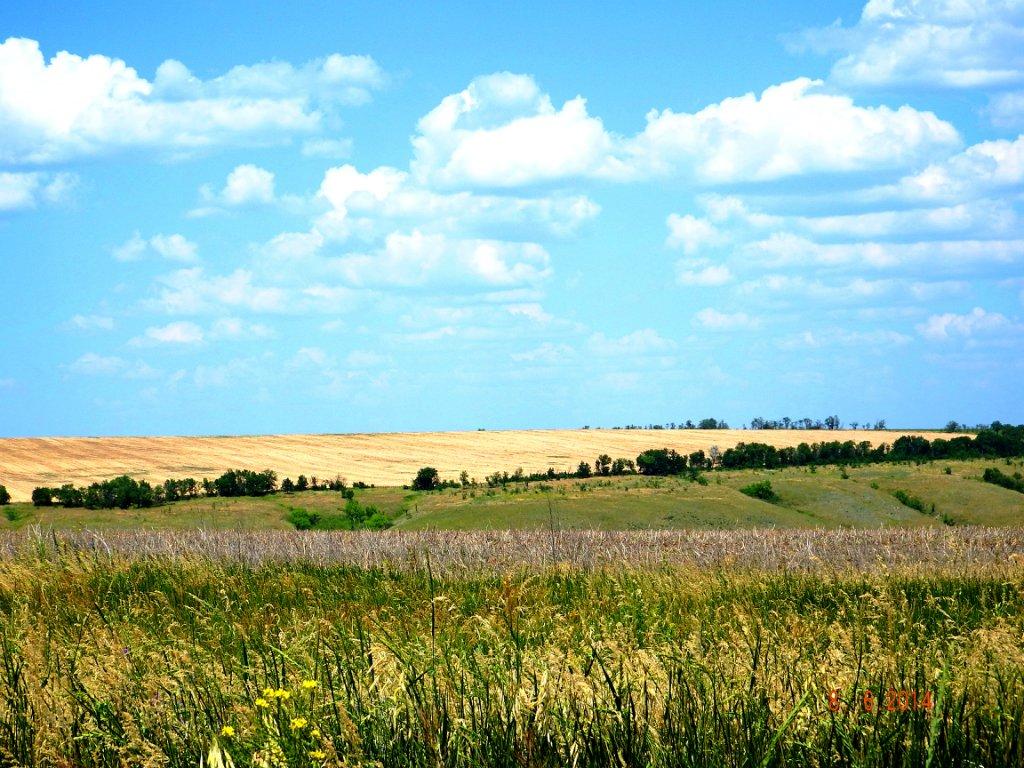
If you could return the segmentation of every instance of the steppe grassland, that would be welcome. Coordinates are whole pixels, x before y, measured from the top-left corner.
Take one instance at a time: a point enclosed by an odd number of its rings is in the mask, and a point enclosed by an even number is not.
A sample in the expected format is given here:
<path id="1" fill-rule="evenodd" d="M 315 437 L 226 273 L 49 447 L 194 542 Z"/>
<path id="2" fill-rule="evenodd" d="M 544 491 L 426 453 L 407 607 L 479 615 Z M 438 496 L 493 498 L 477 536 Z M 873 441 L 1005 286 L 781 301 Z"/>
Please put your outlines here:
<path id="1" fill-rule="evenodd" d="M 242 766 L 548 766 L 1021 765 L 1024 759 L 1024 573 L 1020 566 L 1024 531 L 965 527 L 916 530 L 632 533 L 218 533 L 111 532 L 102 536 L 7 533 L 0 541 L 0 764 L 24 766 L 196 766 L 211 751 Z M 908 693 L 887 703 L 889 690 Z"/>
<path id="2" fill-rule="evenodd" d="M 218 437 L 0 438 L 0 480 L 17 500 L 28 500 L 34 487 L 67 483 L 85 485 L 124 474 L 158 483 L 170 477 L 214 477 L 231 468 L 272 469 L 282 477 L 303 474 L 332 479 L 338 473 L 349 480 L 396 487 L 408 483 L 421 466 L 434 466 L 445 479 L 455 479 L 463 469 L 482 481 L 485 474 L 522 467 L 527 471 L 574 469 L 581 460 L 591 462 L 601 453 L 632 459 L 645 449 L 666 447 L 687 453 L 716 445 L 723 450 L 740 442 L 760 441 L 780 447 L 830 440 L 891 443 L 903 434 L 929 434 L 921 431 L 685 430 L 637 430 L 583 429 L 319 435 L 285 435 Z"/>

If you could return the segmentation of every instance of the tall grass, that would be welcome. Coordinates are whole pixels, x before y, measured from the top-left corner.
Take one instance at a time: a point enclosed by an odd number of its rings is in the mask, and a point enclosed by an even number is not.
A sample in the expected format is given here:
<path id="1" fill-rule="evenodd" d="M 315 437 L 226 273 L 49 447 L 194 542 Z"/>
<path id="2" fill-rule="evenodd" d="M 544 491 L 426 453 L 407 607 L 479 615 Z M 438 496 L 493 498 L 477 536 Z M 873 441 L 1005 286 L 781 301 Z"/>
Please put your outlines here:
<path id="1" fill-rule="evenodd" d="M 196 556 L 130 556 L 112 547 L 82 547 L 41 537 L 0 560 L 0 766 L 197 766 L 201 755 L 228 756 L 238 765 L 451 766 L 909 766 L 1024 765 L 1024 572 L 1011 562 L 928 569 L 899 567 L 840 573 L 667 566 L 582 568 L 563 563 L 540 567 L 461 569 L 424 554 L 418 565 L 359 567 L 321 562 Z M 933 694 L 932 710 L 864 712 L 864 691 L 881 696 L 889 689 Z"/>

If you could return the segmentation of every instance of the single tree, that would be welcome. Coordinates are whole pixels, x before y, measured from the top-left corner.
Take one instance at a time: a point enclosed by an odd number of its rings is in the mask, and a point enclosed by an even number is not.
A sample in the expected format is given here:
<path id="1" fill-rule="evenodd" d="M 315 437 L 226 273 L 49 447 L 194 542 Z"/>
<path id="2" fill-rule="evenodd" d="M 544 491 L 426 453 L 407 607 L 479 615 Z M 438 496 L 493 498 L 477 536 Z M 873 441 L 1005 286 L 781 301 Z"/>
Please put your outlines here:
<path id="1" fill-rule="evenodd" d="M 430 491 L 436 489 L 440 484 L 439 472 L 434 467 L 423 467 L 418 472 L 412 484 L 413 490 Z"/>

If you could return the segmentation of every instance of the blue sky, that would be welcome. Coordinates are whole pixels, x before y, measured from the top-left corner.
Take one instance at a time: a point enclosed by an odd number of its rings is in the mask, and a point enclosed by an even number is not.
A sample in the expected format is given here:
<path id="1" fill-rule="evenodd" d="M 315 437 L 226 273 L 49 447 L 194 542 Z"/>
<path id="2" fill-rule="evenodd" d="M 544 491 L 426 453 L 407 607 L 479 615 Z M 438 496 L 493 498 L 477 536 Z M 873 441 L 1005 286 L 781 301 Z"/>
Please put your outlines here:
<path id="1" fill-rule="evenodd" d="M 841 415 L 848 422 L 885 418 L 893 427 L 1023 419 L 1024 340 L 1024 2 L 874 0 L 864 3 L 645 3 L 623 10 L 580 3 L 306 4 L 181 3 L 154 10 L 141 4 L 9 2 L 0 9 L 0 435 L 268 433 L 550 427 L 679 421 L 713 415 L 739 425 L 754 417 Z"/>

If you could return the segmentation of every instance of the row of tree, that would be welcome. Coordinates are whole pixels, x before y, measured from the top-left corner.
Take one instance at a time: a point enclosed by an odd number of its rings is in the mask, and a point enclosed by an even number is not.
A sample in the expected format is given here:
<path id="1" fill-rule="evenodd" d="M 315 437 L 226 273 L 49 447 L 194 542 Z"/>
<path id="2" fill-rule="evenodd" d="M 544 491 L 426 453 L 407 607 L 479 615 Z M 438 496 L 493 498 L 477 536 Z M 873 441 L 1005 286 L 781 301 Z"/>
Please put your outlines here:
<path id="1" fill-rule="evenodd" d="M 269 469 L 260 472 L 242 469 L 230 470 L 213 480 L 205 478 L 200 481 L 191 478 L 166 480 L 161 484 L 153 485 L 144 480 L 137 480 L 127 475 L 81 487 L 69 483 L 58 487 L 39 487 L 33 490 L 32 501 L 35 506 L 61 506 L 71 508 L 105 509 L 160 506 L 165 503 L 201 497 L 259 497 L 278 492 L 277 474 Z M 353 492 L 339 476 L 332 480 L 321 480 L 300 475 L 296 483 L 287 477 L 280 485 L 280 491 L 328 490 L 340 492 L 346 498 L 352 498 Z"/>
<path id="2" fill-rule="evenodd" d="M 839 430 L 844 426 L 838 415 L 831 415 L 821 419 L 783 417 L 779 419 L 768 419 L 761 417 L 756 417 L 751 420 L 749 428 L 753 430 Z M 612 429 L 635 429 L 658 430 L 697 429 L 703 430 L 730 429 L 726 420 L 707 418 L 694 423 L 691 419 L 684 422 L 668 422 L 664 424 L 652 424 L 642 425 L 632 424 L 612 427 Z M 863 429 L 886 430 L 886 420 L 880 419 L 873 422 L 869 421 L 862 422 L 853 421 L 848 425 L 852 429 Z"/>
<path id="3" fill-rule="evenodd" d="M 741 443 L 723 452 L 713 445 L 706 454 L 702 449 L 686 455 L 669 448 L 645 450 L 635 459 L 613 459 L 607 454 L 599 455 L 593 465 L 585 461 L 580 462 L 575 471 L 558 471 L 553 468 L 541 473 L 525 473 L 521 467 L 514 472 L 495 472 L 484 477 L 488 487 L 504 486 L 509 483 L 636 474 L 665 476 L 699 472 L 714 469 L 767 469 L 796 466 L 1007 457 L 1024 456 L 1024 425 L 1014 426 L 995 422 L 981 429 L 974 437 L 963 435 L 951 439 L 937 438 L 930 440 L 921 436 L 902 436 L 889 445 L 884 443 L 873 447 L 869 441 L 828 441 L 781 448 L 759 442 Z M 449 487 L 472 487 L 478 483 L 463 470 L 459 481 L 444 481 L 433 466 L 420 469 L 411 486 L 415 490 L 429 491 Z"/>

